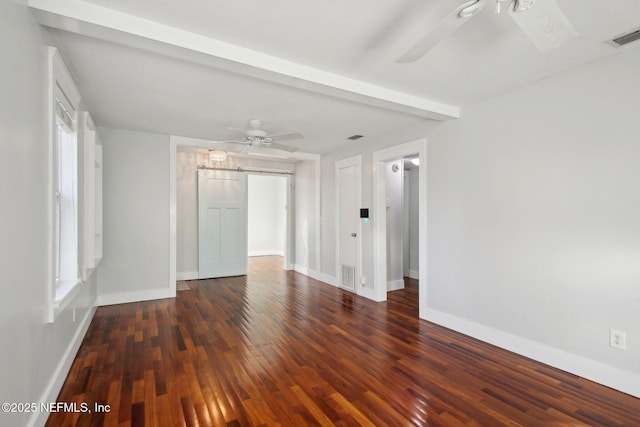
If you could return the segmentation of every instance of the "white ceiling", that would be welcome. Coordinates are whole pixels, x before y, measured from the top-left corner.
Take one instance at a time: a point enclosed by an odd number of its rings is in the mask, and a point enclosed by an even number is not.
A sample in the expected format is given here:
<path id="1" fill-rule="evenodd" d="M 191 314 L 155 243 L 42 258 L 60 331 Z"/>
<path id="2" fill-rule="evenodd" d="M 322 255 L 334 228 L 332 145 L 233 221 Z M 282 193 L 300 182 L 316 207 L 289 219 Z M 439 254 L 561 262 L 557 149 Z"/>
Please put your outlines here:
<path id="1" fill-rule="evenodd" d="M 422 121 L 427 118 L 455 118 L 456 110 L 511 89 L 628 49 L 636 49 L 639 42 L 617 50 L 603 42 L 640 25 L 640 0 L 556 0 L 580 35 L 554 51 L 540 54 L 506 14 L 495 15 L 491 4 L 453 35 L 416 63 L 398 64 L 394 61 L 462 0 L 398 0 L 394 1 L 346 0 L 231 0 L 30 0 L 42 23 L 53 27 L 58 44 L 98 125 L 210 139 L 228 139 L 237 136 L 225 127 L 245 127 L 248 118 L 263 118 L 269 131 L 300 131 L 306 139 L 287 143 L 307 152 L 324 153 L 350 142 L 344 139 L 355 133 L 372 136 Z M 299 65 L 305 67 L 302 74 L 288 73 Z M 173 34 L 185 43 L 166 41 Z M 270 56 L 251 63 L 262 53 Z M 212 43 L 220 41 L 226 43 L 221 49 Z M 164 26 L 155 28 L 148 20 Z M 189 38 L 191 33 L 205 37 Z M 307 80 L 300 75 L 317 76 Z"/>

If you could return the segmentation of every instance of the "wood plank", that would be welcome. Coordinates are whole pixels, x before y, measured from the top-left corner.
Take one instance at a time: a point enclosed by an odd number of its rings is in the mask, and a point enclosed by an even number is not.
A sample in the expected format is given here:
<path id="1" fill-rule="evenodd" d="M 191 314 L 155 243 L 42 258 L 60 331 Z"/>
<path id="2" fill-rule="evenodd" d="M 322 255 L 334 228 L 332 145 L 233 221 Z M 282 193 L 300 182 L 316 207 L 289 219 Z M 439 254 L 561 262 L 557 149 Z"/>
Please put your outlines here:
<path id="1" fill-rule="evenodd" d="M 406 289 L 389 293 L 387 303 L 375 303 L 297 273 L 281 271 L 281 257 L 251 257 L 248 276 L 189 281 L 189 290 L 181 291 L 172 299 L 99 307 L 62 389 L 58 401 L 111 404 L 111 412 L 104 414 L 51 413 L 46 426 L 185 426 L 318 425 L 325 426 L 394 425 L 467 426 L 528 426 L 539 425 L 640 426 L 640 400 L 608 388 L 419 319 L 417 280 L 408 280 Z"/>

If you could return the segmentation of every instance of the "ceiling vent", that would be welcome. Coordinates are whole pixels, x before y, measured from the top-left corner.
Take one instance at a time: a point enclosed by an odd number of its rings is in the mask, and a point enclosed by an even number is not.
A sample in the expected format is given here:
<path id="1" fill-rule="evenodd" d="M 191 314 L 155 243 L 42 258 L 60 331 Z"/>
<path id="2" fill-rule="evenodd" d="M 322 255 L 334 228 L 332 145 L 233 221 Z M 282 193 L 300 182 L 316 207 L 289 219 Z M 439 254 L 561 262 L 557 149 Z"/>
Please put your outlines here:
<path id="1" fill-rule="evenodd" d="M 355 140 L 359 139 L 363 137 L 363 135 L 361 135 L 355 134 L 357 135 L 353 135 L 347 138 L 349 140 Z"/>
<path id="2" fill-rule="evenodd" d="M 635 41 L 640 40 L 640 29 L 637 29 L 633 31 L 622 35 L 611 40 L 611 44 L 612 44 L 617 47 L 622 46 Z"/>

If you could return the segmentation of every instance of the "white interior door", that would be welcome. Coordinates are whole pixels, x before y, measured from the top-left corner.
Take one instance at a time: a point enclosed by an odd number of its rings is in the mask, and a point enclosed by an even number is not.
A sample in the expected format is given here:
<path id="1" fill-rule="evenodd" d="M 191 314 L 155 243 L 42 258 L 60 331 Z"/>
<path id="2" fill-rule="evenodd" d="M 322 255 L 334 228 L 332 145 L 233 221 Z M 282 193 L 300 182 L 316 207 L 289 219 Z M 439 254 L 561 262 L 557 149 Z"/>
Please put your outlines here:
<path id="1" fill-rule="evenodd" d="M 198 275 L 199 279 L 242 275 L 247 274 L 247 177 L 244 173 L 229 171 L 205 170 L 200 169 L 198 173 L 198 223 L 199 271 Z"/>
<path id="2" fill-rule="evenodd" d="M 360 164 L 358 158 L 336 163 L 338 205 L 338 234 L 337 238 L 338 250 L 338 270 L 337 275 L 339 286 L 356 292 L 356 285 L 359 281 L 360 249 L 360 230 L 361 232 L 359 213 L 360 207 Z"/>

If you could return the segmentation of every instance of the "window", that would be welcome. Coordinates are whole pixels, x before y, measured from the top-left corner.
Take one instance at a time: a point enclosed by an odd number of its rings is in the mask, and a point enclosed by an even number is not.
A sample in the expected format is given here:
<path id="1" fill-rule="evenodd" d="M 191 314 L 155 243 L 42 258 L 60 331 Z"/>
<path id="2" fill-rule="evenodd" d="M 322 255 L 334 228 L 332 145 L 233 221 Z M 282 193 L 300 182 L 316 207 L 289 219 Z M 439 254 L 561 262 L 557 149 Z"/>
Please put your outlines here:
<path id="1" fill-rule="evenodd" d="M 45 320 L 52 323 L 58 314 L 70 303 L 79 290 L 80 279 L 79 268 L 79 252 L 81 248 L 79 240 L 79 219 L 78 198 L 79 192 L 77 118 L 76 112 L 80 97 L 70 75 L 55 48 L 49 48 L 48 93 L 50 110 L 48 116 L 50 133 L 48 137 L 48 144 L 50 164 L 50 201 L 49 216 L 50 232 L 49 236 L 50 248 L 50 261 L 47 310 Z"/>
<path id="2" fill-rule="evenodd" d="M 57 112 L 56 117 L 55 137 L 53 150 L 54 154 L 54 238 L 54 269 L 56 293 L 56 300 L 60 300 L 66 292 L 67 288 L 76 284 L 78 280 L 78 218 L 77 147 L 75 134 L 69 125 L 73 126 L 72 116 L 64 108 L 60 100 L 56 99 L 62 113 Z"/>

